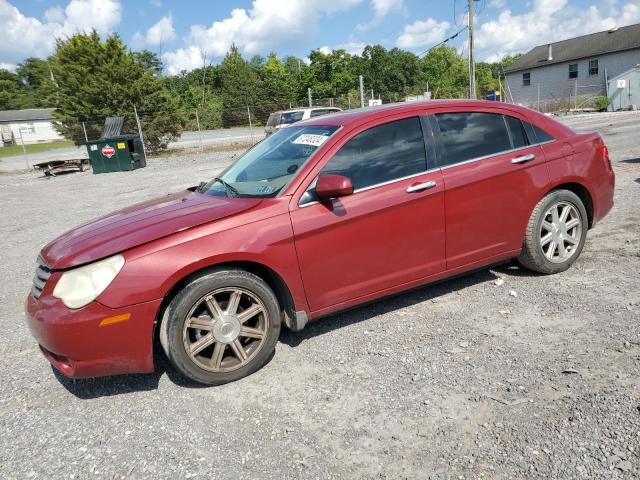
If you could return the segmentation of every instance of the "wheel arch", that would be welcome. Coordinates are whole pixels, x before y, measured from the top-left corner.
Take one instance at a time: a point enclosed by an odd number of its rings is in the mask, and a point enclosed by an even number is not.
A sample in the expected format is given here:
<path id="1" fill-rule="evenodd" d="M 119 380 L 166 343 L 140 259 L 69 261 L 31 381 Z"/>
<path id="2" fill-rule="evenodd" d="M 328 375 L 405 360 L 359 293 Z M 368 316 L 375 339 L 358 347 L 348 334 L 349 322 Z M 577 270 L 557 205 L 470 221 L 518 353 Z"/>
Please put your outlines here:
<path id="1" fill-rule="evenodd" d="M 582 202 L 587 213 L 588 221 L 588 229 L 592 228 L 594 219 L 594 210 L 593 199 L 591 194 L 587 187 L 580 183 L 576 182 L 569 182 L 556 185 L 543 196 L 544 197 L 553 191 L 562 190 L 566 190 L 570 191 L 578 196 Z"/>
<path id="2" fill-rule="evenodd" d="M 208 272 L 226 268 L 235 268 L 247 271 L 261 278 L 273 291 L 278 301 L 280 307 L 283 313 L 283 318 L 286 325 L 290 327 L 290 319 L 296 317 L 295 305 L 291 291 L 281 275 L 271 268 L 259 262 L 243 260 L 234 260 L 208 265 L 191 272 L 176 281 L 169 289 L 165 295 L 156 316 L 153 332 L 154 346 L 157 346 L 157 341 L 159 338 L 159 329 L 164 318 L 167 307 L 179 291 L 190 282 L 194 279 Z"/>

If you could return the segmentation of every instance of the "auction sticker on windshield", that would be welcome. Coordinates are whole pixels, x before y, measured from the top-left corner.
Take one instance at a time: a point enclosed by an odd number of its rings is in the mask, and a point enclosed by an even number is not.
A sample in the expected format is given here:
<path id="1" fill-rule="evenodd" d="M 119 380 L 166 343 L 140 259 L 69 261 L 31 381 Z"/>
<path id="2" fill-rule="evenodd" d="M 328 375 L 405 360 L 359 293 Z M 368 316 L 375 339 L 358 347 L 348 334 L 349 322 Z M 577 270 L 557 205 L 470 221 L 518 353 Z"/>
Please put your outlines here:
<path id="1" fill-rule="evenodd" d="M 318 147 L 324 143 L 329 137 L 324 135 L 312 134 L 302 134 L 295 139 L 292 143 L 297 144 L 309 145 Z"/>

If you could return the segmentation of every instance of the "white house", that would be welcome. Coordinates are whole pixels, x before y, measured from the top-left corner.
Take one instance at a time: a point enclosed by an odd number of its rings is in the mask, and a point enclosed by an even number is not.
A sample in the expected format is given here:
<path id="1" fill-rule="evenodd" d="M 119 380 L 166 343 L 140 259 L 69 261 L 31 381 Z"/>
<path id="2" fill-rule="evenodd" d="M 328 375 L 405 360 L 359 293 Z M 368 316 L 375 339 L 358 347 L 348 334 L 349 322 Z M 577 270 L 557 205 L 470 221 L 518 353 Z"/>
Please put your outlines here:
<path id="1" fill-rule="evenodd" d="M 506 98 L 511 101 L 533 107 L 540 106 L 543 111 L 546 105 L 572 108 L 589 106 L 597 96 L 607 96 L 608 81 L 633 68 L 640 63 L 640 23 L 552 43 L 540 45 L 534 48 L 505 69 Z"/>
<path id="2" fill-rule="evenodd" d="M 20 110 L 0 111 L 0 134 L 1 138 L 0 147 L 12 144 L 31 144 L 65 139 L 55 130 L 53 125 L 55 120 L 52 114 L 54 108 L 43 108 L 41 109 L 30 109 Z"/>

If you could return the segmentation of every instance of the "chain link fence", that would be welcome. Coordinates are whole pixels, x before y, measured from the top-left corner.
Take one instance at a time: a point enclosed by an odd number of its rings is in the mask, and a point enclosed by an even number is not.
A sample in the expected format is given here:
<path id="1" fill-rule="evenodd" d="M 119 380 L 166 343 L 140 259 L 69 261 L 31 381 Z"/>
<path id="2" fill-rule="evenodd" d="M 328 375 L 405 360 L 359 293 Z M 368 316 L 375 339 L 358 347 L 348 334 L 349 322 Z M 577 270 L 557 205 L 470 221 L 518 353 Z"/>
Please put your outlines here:
<path id="1" fill-rule="evenodd" d="M 504 100 L 510 103 L 521 104 L 544 113 L 553 113 L 557 114 L 580 111 L 601 110 L 603 100 L 598 100 L 606 97 L 606 83 L 598 81 L 591 81 L 587 80 L 582 82 L 578 81 L 546 83 L 542 82 L 534 83 L 525 87 L 518 85 L 511 88 L 506 84 L 503 94 Z"/>
<path id="2" fill-rule="evenodd" d="M 123 115 L 124 119 L 121 135 L 133 134 L 137 135 L 141 132 L 148 154 L 152 155 L 158 150 L 168 148 L 169 150 L 197 148 L 201 150 L 218 147 L 223 148 L 228 145 L 242 145 L 248 147 L 262 140 L 265 136 L 265 127 L 270 115 L 277 111 L 309 108 L 309 100 L 282 104 L 274 103 L 268 106 L 258 107 L 248 105 L 229 108 L 219 102 L 206 103 L 202 106 L 181 112 L 176 119 L 179 135 L 170 134 L 159 140 L 154 137 L 155 144 L 151 145 L 149 137 L 155 135 L 157 116 L 152 112 L 137 112 L 133 110 Z M 102 137 L 106 117 L 95 117 L 64 125 L 62 132 L 65 137 L 79 146 Z M 360 95 L 347 95 L 337 97 L 311 98 L 311 107 L 331 107 L 345 110 L 360 108 Z M 370 93 L 364 100 L 365 109 L 369 107 Z"/>

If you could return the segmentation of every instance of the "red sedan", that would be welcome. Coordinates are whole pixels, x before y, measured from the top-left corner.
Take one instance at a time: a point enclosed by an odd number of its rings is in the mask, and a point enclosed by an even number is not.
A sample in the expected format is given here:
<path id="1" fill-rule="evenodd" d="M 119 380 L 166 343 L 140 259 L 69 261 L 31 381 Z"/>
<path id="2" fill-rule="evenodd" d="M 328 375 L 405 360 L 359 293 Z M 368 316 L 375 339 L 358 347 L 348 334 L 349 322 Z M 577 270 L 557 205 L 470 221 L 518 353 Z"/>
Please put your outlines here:
<path id="1" fill-rule="evenodd" d="M 580 255 L 589 229 L 607 214 L 613 204 L 614 176 L 605 144 L 597 133 L 579 133 L 532 110 L 505 104 L 465 101 L 437 101 L 391 105 L 324 116 L 298 123 L 265 139 L 209 183 L 116 212 L 70 231 L 43 248 L 26 306 L 28 324 L 47 359 L 66 376 L 87 377 L 153 370 L 153 344 L 157 336 L 173 367 L 198 383 L 221 384 L 249 375 L 265 364 L 273 353 L 283 323 L 295 332 L 311 321 L 337 311 L 470 270 L 515 258 L 532 271 L 552 274 L 566 270 Z"/>

